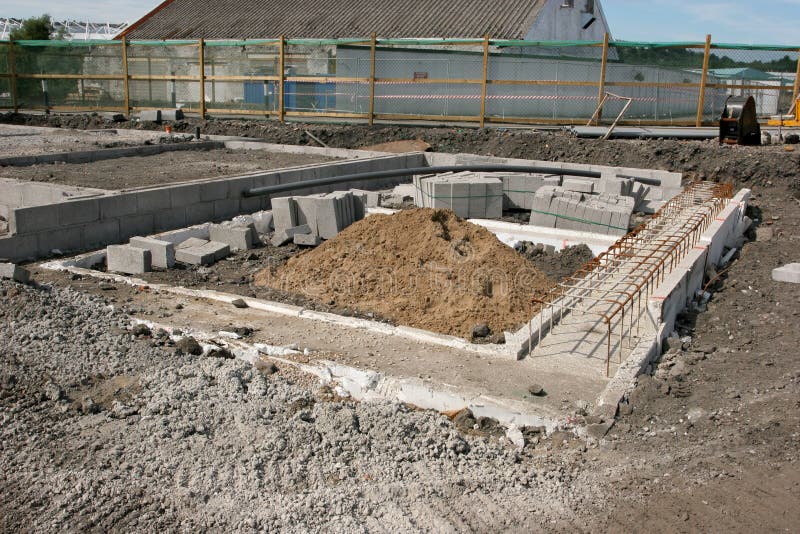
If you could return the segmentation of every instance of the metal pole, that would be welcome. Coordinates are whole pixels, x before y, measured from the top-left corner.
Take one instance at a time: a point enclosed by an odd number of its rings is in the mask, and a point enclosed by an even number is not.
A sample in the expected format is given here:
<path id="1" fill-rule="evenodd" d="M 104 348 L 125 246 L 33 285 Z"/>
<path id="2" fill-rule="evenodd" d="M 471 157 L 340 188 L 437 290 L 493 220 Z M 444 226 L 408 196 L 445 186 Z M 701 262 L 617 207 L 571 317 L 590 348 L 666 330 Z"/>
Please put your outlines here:
<path id="1" fill-rule="evenodd" d="M 696 120 L 696 127 L 701 127 L 702 125 L 707 79 L 711 47 L 711 36 L 710 34 L 706 36 L 706 39 L 702 73 L 701 78 L 700 90 Z"/>
<path id="2" fill-rule="evenodd" d="M 602 108 L 605 98 L 605 81 L 606 75 L 609 44 L 609 35 L 606 31 L 604 35 L 602 55 L 598 87 L 598 111 L 596 115 L 596 124 L 599 124 L 602 119 Z"/>
<path id="3" fill-rule="evenodd" d="M 200 38 L 198 43 L 199 65 L 199 102 L 200 118 L 204 120 L 206 115 L 205 98 L 205 70 L 204 39 Z"/>
<path id="4" fill-rule="evenodd" d="M 123 79 L 124 101 L 125 116 L 128 116 L 130 109 L 129 75 L 127 47 L 127 39 L 124 35 L 122 38 L 122 59 Z"/>
<path id="5" fill-rule="evenodd" d="M 376 32 L 371 33 L 370 58 L 369 105 L 369 125 L 372 126 L 374 122 L 374 109 L 376 68 Z"/>
<path id="6" fill-rule="evenodd" d="M 285 40 L 282 34 L 279 39 L 279 63 L 278 67 L 279 73 L 278 72 L 279 80 L 279 101 L 278 112 L 279 120 L 282 124 L 284 121 L 285 106 L 284 103 L 284 87 L 285 47 Z"/>
<path id="7" fill-rule="evenodd" d="M 480 116 L 479 123 L 481 128 L 483 128 L 485 124 L 486 104 L 487 83 L 488 73 L 489 49 L 489 42 L 490 44 L 489 34 L 487 33 L 484 39 L 483 62 L 483 75 L 481 92 L 480 111 Z"/>
<path id="8" fill-rule="evenodd" d="M 9 53 L 10 70 L 11 78 L 11 86 L 12 106 L 15 113 L 19 110 L 17 90 L 17 78 L 15 58 L 15 45 L 14 40 L 10 40 L 9 44 L 10 48 Z"/>

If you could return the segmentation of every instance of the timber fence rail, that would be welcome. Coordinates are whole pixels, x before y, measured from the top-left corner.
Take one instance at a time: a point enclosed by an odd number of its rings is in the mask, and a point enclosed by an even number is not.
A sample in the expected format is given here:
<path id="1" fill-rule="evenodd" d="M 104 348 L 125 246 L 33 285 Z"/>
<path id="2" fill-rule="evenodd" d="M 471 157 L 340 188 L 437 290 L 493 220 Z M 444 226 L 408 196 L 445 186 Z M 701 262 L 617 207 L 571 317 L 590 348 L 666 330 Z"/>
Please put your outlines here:
<path id="1" fill-rule="evenodd" d="M 142 41 L 0 41 L 0 109 L 18 110 L 135 112 L 150 109 L 181 108 L 184 112 L 208 116 L 234 115 L 297 120 L 333 118 L 370 123 L 377 121 L 412 121 L 523 124 L 585 124 L 591 119 L 598 124 L 616 117 L 627 100 L 631 102 L 620 124 L 694 126 L 714 124 L 730 95 L 754 95 L 761 119 L 787 113 L 798 96 L 800 73 L 800 47 L 713 43 L 710 35 L 702 42 L 654 43 L 603 40 L 545 42 L 492 39 L 490 35 L 472 39 L 382 39 L 374 34 L 364 38 L 320 40 L 301 39 Z M 594 114 L 607 91 L 625 98 L 607 101 L 600 113 Z"/>

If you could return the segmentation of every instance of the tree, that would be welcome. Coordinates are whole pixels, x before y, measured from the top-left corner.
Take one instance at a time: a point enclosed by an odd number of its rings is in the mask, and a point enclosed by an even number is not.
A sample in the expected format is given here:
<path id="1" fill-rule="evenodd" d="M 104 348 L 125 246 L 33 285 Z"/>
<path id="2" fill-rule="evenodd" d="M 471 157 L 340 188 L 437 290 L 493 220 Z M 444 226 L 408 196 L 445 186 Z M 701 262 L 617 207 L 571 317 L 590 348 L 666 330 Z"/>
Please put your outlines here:
<path id="1" fill-rule="evenodd" d="M 49 40 L 51 35 L 54 31 L 49 14 L 44 14 L 38 17 L 32 17 L 24 20 L 19 28 L 14 29 L 10 34 L 10 40 Z"/>

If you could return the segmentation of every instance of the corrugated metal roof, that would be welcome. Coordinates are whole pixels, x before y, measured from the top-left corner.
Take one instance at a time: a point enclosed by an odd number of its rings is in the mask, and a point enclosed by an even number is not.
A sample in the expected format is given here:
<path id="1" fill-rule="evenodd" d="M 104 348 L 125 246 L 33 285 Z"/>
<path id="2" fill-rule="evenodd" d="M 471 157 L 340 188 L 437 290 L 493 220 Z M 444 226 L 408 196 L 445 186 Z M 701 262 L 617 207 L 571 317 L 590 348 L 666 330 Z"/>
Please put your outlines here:
<path id="1" fill-rule="evenodd" d="M 128 28 L 124 34 L 130 39 L 243 39 L 276 38 L 282 35 L 288 38 L 331 38 L 368 37 L 373 31 L 383 38 L 431 38 L 480 37 L 487 33 L 494 39 L 523 39 L 547 0 L 300 0 L 167 0 L 139 21 Z"/>

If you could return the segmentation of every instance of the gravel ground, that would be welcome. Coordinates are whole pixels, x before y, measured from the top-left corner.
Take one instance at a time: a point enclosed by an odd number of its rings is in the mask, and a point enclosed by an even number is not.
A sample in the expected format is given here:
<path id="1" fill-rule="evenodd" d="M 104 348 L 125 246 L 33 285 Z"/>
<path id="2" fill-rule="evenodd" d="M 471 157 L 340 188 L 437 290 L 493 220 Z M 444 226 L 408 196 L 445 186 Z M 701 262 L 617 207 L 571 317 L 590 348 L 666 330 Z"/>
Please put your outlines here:
<path id="1" fill-rule="evenodd" d="M 65 152 L 70 152 L 142 145 L 156 142 L 164 134 L 154 131 L 120 130 L 119 132 L 107 129 L 87 130 L 48 130 L 45 135 L 40 128 L 1 124 L 0 129 L 0 157 L 23 156 Z M 114 127 L 112 123 L 102 125 Z"/>
<path id="2" fill-rule="evenodd" d="M 544 525 L 582 528 L 574 511 L 587 497 L 575 491 L 581 443 L 567 440 L 568 453 L 554 457 L 516 451 L 504 440 L 459 431 L 448 417 L 387 403 L 355 403 L 333 397 L 327 389 L 310 390 L 277 374 L 267 375 L 238 360 L 175 354 L 173 348 L 147 337 L 133 337 L 126 314 L 107 308 L 102 301 L 70 290 L 26 287 L 2 281 L 0 289 L 4 304 L 0 311 L 0 379 L 0 453 L 2 457 L 0 515 L 4 531 L 107 530 L 150 531 L 170 530 L 395 531 L 528 530 Z"/>

